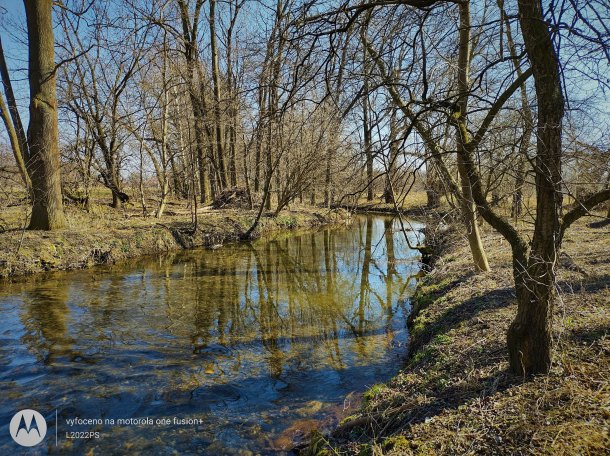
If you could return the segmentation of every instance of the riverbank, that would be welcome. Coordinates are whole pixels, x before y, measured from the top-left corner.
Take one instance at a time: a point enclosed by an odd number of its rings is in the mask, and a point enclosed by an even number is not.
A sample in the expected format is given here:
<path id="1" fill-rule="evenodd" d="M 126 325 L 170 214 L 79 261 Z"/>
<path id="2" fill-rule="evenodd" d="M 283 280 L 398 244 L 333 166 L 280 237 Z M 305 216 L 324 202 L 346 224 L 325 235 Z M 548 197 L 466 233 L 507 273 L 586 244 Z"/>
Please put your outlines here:
<path id="1" fill-rule="evenodd" d="M 424 191 L 418 191 L 412 191 L 398 199 L 396 204 L 385 202 L 383 195 L 376 195 L 373 200 L 369 201 L 363 198 L 351 203 L 342 202 L 335 207 L 345 209 L 351 212 L 387 215 L 396 215 L 399 210 L 404 217 L 428 218 L 438 211 L 427 206 L 427 197 Z"/>
<path id="2" fill-rule="evenodd" d="M 490 273 L 473 275 L 468 248 L 456 232 L 445 245 L 445 250 L 437 260 L 434 269 L 423 280 L 413 301 L 415 310 L 409 324 L 411 335 L 409 360 L 403 371 L 387 384 L 374 385 L 365 395 L 365 404 L 359 412 L 343 421 L 331 437 L 313 436 L 309 454 L 409 455 L 500 454 L 605 454 L 609 447 L 610 391 L 610 226 L 588 227 L 584 218 L 568 231 L 558 274 L 561 293 L 555 311 L 554 333 L 555 339 L 554 362 L 551 374 L 526 381 L 509 373 L 506 352 L 506 331 L 516 312 L 509 246 L 499 235 L 487 229 L 483 233 L 492 269 Z"/>
<path id="3" fill-rule="evenodd" d="M 144 217 L 131 211 L 123 211 L 97 205 L 93 211 L 89 213 L 74 207 L 67 208 L 68 229 L 50 232 L 34 231 L 12 228 L 0 233 L 0 278 L 9 278 L 51 271 L 82 269 L 98 265 L 112 264 L 141 256 L 161 254 L 172 250 L 201 248 L 216 248 L 226 243 L 239 241 L 255 219 L 257 212 L 240 209 L 203 209 L 198 212 L 198 226 L 194 232 L 190 214 L 185 211 L 168 211 L 161 220 L 151 217 Z M 329 211 L 322 209 L 305 207 L 286 211 L 277 216 L 266 215 L 262 217 L 258 226 L 250 238 L 254 239 L 285 231 L 345 223 L 350 221 L 350 213 L 342 209 Z"/>

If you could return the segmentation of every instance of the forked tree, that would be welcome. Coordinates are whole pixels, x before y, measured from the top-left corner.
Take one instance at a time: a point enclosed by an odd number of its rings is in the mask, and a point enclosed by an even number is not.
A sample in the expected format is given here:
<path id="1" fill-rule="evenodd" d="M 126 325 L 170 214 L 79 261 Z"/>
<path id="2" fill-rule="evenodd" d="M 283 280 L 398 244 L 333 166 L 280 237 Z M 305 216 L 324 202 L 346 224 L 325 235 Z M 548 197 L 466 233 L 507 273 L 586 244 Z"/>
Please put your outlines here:
<path id="1" fill-rule="evenodd" d="M 556 268 L 563 237 L 567 228 L 579 218 L 589 213 L 592 209 L 610 198 L 610 189 L 606 188 L 577 201 L 574 208 L 564 213 L 563 208 L 562 136 L 565 102 L 561 82 L 559 58 L 553 42 L 551 26 L 545 21 L 540 0 L 520 0 L 518 4 L 520 25 L 530 68 L 517 74 L 514 80 L 496 99 L 487 112 L 478 129 L 472 134 L 468 128 L 466 102 L 469 89 L 468 76 L 470 42 L 469 1 L 458 2 L 460 17 L 460 38 L 458 70 L 459 97 L 457 109 L 449 115 L 458 136 L 457 154 L 463 186 L 470 187 L 472 199 L 482 217 L 508 241 L 512 249 L 513 271 L 518 307 L 516 318 L 510 326 L 507 337 L 510 367 L 513 372 L 525 375 L 548 372 L 551 366 L 553 308 L 556 297 Z M 477 149 L 504 105 L 522 86 L 531 75 L 534 79 L 537 102 L 537 143 L 532 165 L 535 178 L 536 202 L 533 234 L 530 241 L 490 205 L 483 190 L 482 177 L 476 158 Z M 442 151 L 432 138 L 431 132 L 415 114 L 408 103 L 402 100 L 396 88 L 400 83 L 391 75 L 379 54 L 365 37 L 365 44 L 390 94 L 429 148 L 432 159 L 442 172 L 442 179 L 457 192 L 456 186 L 440 158 Z M 429 7 L 442 2 L 406 1 L 405 4 L 417 7 Z M 375 4 L 365 5 L 360 8 L 374 8 Z"/>
<path id="2" fill-rule="evenodd" d="M 530 243 L 504 218 L 495 212 L 487 201 L 482 190 L 481 177 L 474 160 L 474 148 L 467 145 L 473 143 L 466 129 L 460 128 L 461 134 L 467 147 L 460 150 L 473 190 L 474 199 L 483 218 L 502 235 L 511 245 L 513 257 L 513 270 L 518 306 L 517 316 L 509 328 L 507 340 L 511 371 L 523 374 L 547 373 L 551 366 L 553 308 L 556 297 L 556 270 L 559 253 L 565 231 L 570 225 L 597 205 L 610 198 L 610 189 L 603 190 L 588 197 L 562 216 L 563 197 L 562 152 L 562 125 L 565 101 L 562 90 L 558 55 L 554 46 L 549 25 L 545 21 L 540 0 L 520 0 L 518 4 L 521 29 L 534 80 L 538 107 L 537 116 L 537 145 L 533 166 L 535 175 L 536 205 L 534 232 Z"/>

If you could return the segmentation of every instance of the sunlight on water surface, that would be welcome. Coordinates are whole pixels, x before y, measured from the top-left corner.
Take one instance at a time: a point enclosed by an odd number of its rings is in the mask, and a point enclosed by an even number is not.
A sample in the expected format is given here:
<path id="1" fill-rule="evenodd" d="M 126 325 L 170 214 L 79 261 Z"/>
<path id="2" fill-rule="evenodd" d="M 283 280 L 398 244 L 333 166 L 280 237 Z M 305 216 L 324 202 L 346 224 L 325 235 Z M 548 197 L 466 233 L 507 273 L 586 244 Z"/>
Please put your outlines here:
<path id="1" fill-rule="evenodd" d="M 94 454 L 228 454 L 271 453 L 288 448 L 312 428 L 331 425 L 343 412 L 344 405 L 372 384 L 386 380 L 399 370 L 406 354 L 407 335 L 405 324 L 420 265 L 418 252 L 409 248 L 398 222 L 383 216 L 356 217 L 354 225 L 249 244 L 230 245 L 214 251 L 201 250 L 179 253 L 124 266 L 58 274 L 29 283 L 0 284 L 0 423 L 5 431 L 0 437 L 0 454 L 17 454 L 21 451 L 8 434 L 8 422 L 17 410 L 31 408 L 42 412 L 49 424 L 48 438 L 32 454 L 83 454 L 94 447 Z M 67 418 L 110 418 L 149 417 L 153 418 L 174 417 L 202 420 L 194 426 L 67 426 Z M 98 439 L 66 439 L 66 431 L 100 431 Z M 55 447 L 55 409 L 58 413 L 59 448 Z M 408 232 L 411 243 L 416 243 L 417 231 Z"/>

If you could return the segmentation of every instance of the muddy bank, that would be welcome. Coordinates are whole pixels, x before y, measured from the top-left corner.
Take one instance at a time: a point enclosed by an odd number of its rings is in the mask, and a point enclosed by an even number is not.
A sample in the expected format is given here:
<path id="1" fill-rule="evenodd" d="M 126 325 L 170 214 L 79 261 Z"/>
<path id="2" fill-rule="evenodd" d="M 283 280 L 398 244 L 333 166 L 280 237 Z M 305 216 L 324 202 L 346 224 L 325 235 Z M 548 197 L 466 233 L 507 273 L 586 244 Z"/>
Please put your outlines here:
<path id="1" fill-rule="evenodd" d="M 217 210 L 200 214 L 197 230 L 193 231 L 189 218 L 183 215 L 169 216 L 160 221 L 151 218 L 131 217 L 110 220 L 102 214 L 90 215 L 79 213 L 69 214 L 69 228 L 53 232 L 10 230 L 0 233 L 0 278 L 8 278 L 52 271 L 81 269 L 99 265 L 113 264 L 125 260 L 147 255 L 155 255 L 178 249 L 215 248 L 227 243 L 239 241 L 255 218 L 255 211 L 231 210 Z M 263 217 L 252 238 L 256 238 L 291 230 L 312 228 L 325 225 L 349 223 L 350 213 L 342 209 L 329 211 L 325 210 L 304 209 L 296 211 L 286 211 L 275 217 Z"/>

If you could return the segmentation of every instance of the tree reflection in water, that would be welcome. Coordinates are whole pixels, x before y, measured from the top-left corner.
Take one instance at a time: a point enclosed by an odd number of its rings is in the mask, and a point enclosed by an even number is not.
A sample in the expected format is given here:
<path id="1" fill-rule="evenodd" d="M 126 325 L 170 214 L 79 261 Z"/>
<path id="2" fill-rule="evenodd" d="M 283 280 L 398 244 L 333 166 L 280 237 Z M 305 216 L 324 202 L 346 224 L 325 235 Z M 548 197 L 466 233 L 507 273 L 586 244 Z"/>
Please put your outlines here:
<path id="1" fill-rule="evenodd" d="M 282 239 L 228 246 L 220 250 L 185 252 L 126 266 L 59 275 L 36 285 L 13 285 L 0 293 L 0 307 L 8 317 L 1 323 L 7 342 L 0 350 L 5 358 L 0 382 L 14 402 L 2 404 L 0 420 L 8 418 L 17 408 L 29 408 L 33 403 L 68 416 L 77 413 L 85 417 L 116 416 L 193 416 L 207 420 L 197 436 L 186 436 L 177 428 L 112 430 L 112 438 L 99 443 L 102 452 L 112 452 L 129 441 L 143 452 L 146 438 L 159 438 L 176 451 L 186 451 L 196 445 L 202 448 L 248 448 L 254 451 L 269 449 L 270 441 L 297 420 L 324 417 L 324 404 L 339 403 L 346 394 L 385 379 L 396 372 L 405 353 L 405 322 L 409 296 L 415 287 L 415 275 L 419 270 L 418 253 L 409 249 L 396 221 L 381 217 L 359 217 L 352 227 L 293 235 Z M 44 379 L 35 390 L 28 389 L 28 378 Z M 65 452 L 80 453 L 79 442 Z"/>

